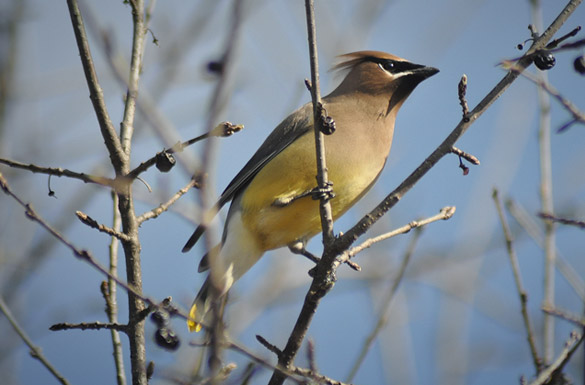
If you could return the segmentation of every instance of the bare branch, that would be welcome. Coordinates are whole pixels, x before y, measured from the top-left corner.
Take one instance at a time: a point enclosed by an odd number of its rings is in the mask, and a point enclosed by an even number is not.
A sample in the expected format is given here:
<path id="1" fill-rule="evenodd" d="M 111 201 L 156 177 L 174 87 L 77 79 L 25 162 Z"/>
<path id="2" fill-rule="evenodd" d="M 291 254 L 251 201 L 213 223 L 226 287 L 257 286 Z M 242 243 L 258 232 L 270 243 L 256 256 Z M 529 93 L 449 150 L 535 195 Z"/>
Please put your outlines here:
<path id="1" fill-rule="evenodd" d="M 282 351 L 277 347 L 269 342 L 263 337 L 260 335 L 256 335 L 256 337 L 257 341 L 270 351 L 275 354 L 279 359 L 281 357 Z"/>
<path id="2" fill-rule="evenodd" d="M 311 286 L 306 296 L 303 306 L 285 347 L 279 357 L 279 366 L 287 368 L 293 363 L 295 357 L 299 350 L 320 300 L 333 287 L 334 279 L 334 264 L 336 255 L 331 248 L 334 242 L 332 213 L 329 201 L 330 195 L 323 193 L 319 200 L 319 205 L 324 248 L 323 256 L 316 266 Z M 326 165 L 323 132 L 325 125 L 322 115 L 323 114 L 321 101 L 319 84 L 318 63 L 314 4 L 313 0 L 305 0 L 306 15 L 311 73 L 310 89 L 312 98 L 317 171 L 317 187 L 325 192 L 330 187 Z M 283 371 L 275 370 L 268 385 L 278 385 L 284 382 L 286 376 Z M 331 129 L 333 124 L 328 124 Z"/>
<path id="3" fill-rule="evenodd" d="M 454 215 L 456 208 L 453 206 L 448 206 L 441 209 L 439 214 L 422 220 L 410 222 L 406 225 L 392 231 L 373 238 L 368 239 L 358 246 L 354 247 L 343 253 L 338 258 L 338 263 L 342 263 L 353 257 L 360 252 L 376 243 L 398 235 L 406 233 L 415 228 L 420 228 L 434 222 L 441 220 L 448 220 Z"/>
<path id="4" fill-rule="evenodd" d="M 96 229 L 101 232 L 105 233 L 113 237 L 115 237 L 121 240 L 128 241 L 129 237 L 125 234 L 115 230 L 109 227 L 99 223 L 95 220 L 84 213 L 80 211 L 76 211 L 76 215 L 80 221 L 88 226 Z"/>
<path id="5" fill-rule="evenodd" d="M 574 324 L 580 327 L 585 327 L 585 318 L 576 314 L 572 314 L 566 311 L 558 309 L 559 308 L 553 307 L 543 306 L 542 311 L 548 314 L 561 318 Z"/>
<path id="6" fill-rule="evenodd" d="M 585 221 L 571 219 L 561 218 L 548 213 L 539 213 L 538 216 L 543 219 L 548 220 L 566 225 L 569 225 L 577 227 L 581 229 L 585 229 Z"/>
<path id="7" fill-rule="evenodd" d="M 171 205 L 175 203 L 179 198 L 188 192 L 191 188 L 195 187 L 199 187 L 199 182 L 193 179 L 185 186 L 176 193 L 168 200 L 166 202 L 162 203 L 156 208 L 145 213 L 137 217 L 136 219 L 139 224 L 142 224 L 144 221 L 158 217 L 161 214 L 169 209 Z"/>
<path id="8" fill-rule="evenodd" d="M 133 27 L 133 37 L 129 75 L 128 82 L 128 88 L 125 100 L 124 116 L 121 124 L 120 137 L 121 145 L 127 156 L 130 156 L 131 142 L 134 129 L 134 119 L 136 108 L 136 102 L 138 95 L 140 73 L 142 69 L 142 62 L 145 46 L 144 42 L 147 29 L 144 19 L 144 4 L 143 0 L 132 0 L 130 3 L 132 9 Z M 124 174 L 129 171 L 125 170 Z"/>
<path id="9" fill-rule="evenodd" d="M 84 24 L 77 0 L 67 0 L 68 7 L 81 60 L 90 93 L 90 97 L 96 114 L 104 141 L 109 153 L 110 158 L 115 170 L 120 171 L 122 163 L 125 161 L 126 155 L 122 148 L 120 140 L 109 116 L 100 85 L 98 80 L 89 46 Z"/>
<path id="10" fill-rule="evenodd" d="M 478 158 L 473 155 L 461 150 L 457 147 L 453 146 L 450 151 L 450 152 L 463 158 L 471 163 L 475 165 L 480 165 L 480 162 Z"/>
<path id="11" fill-rule="evenodd" d="M 540 165 L 540 182 L 539 186 L 541 210 L 545 212 L 554 213 L 554 206 L 552 180 L 551 127 L 550 97 L 540 86 L 537 90 L 538 97 L 539 119 L 538 137 Z M 555 289 L 556 273 L 555 268 L 556 252 L 554 223 L 550 221 L 545 221 L 544 232 L 544 254 L 543 301 L 545 305 L 554 306 L 555 300 Z M 543 356 L 544 364 L 549 364 L 554 357 L 555 318 L 544 313 L 542 336 L 543 342 Z M 538 32 L 543 28 L 542 11 L 539 0 L 530 2 L 532 17 L 532 34 L 537 38 Z M 543 83 L 548 82 L 548 76 L 546 71 L 539 71 L 538 76 Z M 554 40 L 544 48 L 548 48 L 550 44 L 557 45 Z"/>
<path id="12" fill-rule="evenodd" d="M 49 327 L 49 330 L 54 331 L 59 331 L 75 329 L 82 330 L 98 330 L 107 329 L 127 333 L 127 325 L 112 323 L 93 322 L 87 323 L 84 322 L 82 323 L 73 324 L 69 323 L 58 323 L 53 325 Z"/>
<path id="13" fill-rule="evenodd" d="M 492 197 L 495 203 L 502 227 L 506 242 L 506 246 L 510 260 L 517 291 L 519 295 L 521 306 L 521 312 L 526 332 L 530 350 L 536 372 L 540 373 L 543 368 L 543 362 L 539 354 L 536 346 L 535 335 L 528 311 L 527 306 L 528 297 L 523 285 L 518 261 L 513 244 L 511 233 L 506 219 L 504 214 L 500 200 L 498 196 L 498 191 L 494 188 Z"/>
<path id="14" fill-rule="evenodd" d="M 376 324 L 370 333 L 366 338 L 359 355 L 351 369 L 346 381 L 352 381 L 357 373 L 374 341 L 382 329 L 384 328 L 388 321 L 389 317 L 389 312 L 391 304 L 399 285 L 404 277 L 406 269 L 422 232 L 423 227 L 417 227 L 412 237 L 409 245 L 403 257 L 401 265 L 392 285 L 383 302 Z"/>
<path id="15" fill-rule="evenodd" d="M 51 373 L 62 385 L 69 385 L 69 383 L 63 375 L 59 373 L 42 353 L 42 350 L 34 344 L 28 335 L 20 325 L 16 319 L 15 319 L 7 305 L 5 304 L 4 300 L 0 295 L 0 310 L 4 315 L 15 331 L 25 343 L 29 347 L 32 357 L 38 359 Z M 0 173 L 0 185 L 2 182 L 2 176 Z"/>
<path id="16" fill-rule="evenodd" d="M 129 172 L 128 177 L 133 179 L 156 163 L 157 159 L 161 153 L 172 154 L 183 151 L 187 147 L 202 140 L 212 137 L 228 137 L 244 129 L 244 124 L 234 124 L 230 122 L 221 122 L 209 132 L 191 139 L 184 142 L 178 143 L 169 149 L 163 151 L 143 162 L 133 170 Z"/>
<path id="17" fill-rule="evenodd" d="M 343 382 L 338 381 L 318 373 L 311 369 L 302 368 L 294 366 L 291 366 L 290 370 L 294 373 L 317 382 L 318 384 L 331 385 L 350 385 Z"/>
<path id="18" fill-rule="evenodd" d="M 583 336 L 578 334 L 577 332 L 572 332 L 569 339 L 565 344 L 564 348 L 554 362 L 540 373 L 536 380 L 530 383 L 530 385 L 539 385 L 560 383 L 555 380 L 555 379 L 562 375 L 562 371 L 564 367 L 568 362 L 583 340 Z"/>
<path id="19" fill-rule="evenodd" d="M 525 209 L 513 201 L 509 199 L 506 202 L 506 207 L 510 213 L 518 223 L 541 249 L 544 245 L 544 236 L 541 230 L 531 216 L 527 213 Z M 583 301 L 585 301 L 585 283 L 574 267 L 563 256 L 558 248 L 557 250 L 556 267 L 571 286 L 575 292 L 581 299 Z"/>
<path id="20" fill-rule="evenodd" d="M 95 183 L 104 186 L 115 187 L 116 183 L 116 180 L 110 178 L 99 176 L 95 176 L 84 173 L 80 173 L 61 168 L 47 167 L 43 167 L 32 164 L 27 164 L 3 158 L 0 158 L 0 163 L 15 168 L 27 170 L 34 173 L 39 173 L 61 177 L 62 176 L 80 180 L 86 183 Z"/>

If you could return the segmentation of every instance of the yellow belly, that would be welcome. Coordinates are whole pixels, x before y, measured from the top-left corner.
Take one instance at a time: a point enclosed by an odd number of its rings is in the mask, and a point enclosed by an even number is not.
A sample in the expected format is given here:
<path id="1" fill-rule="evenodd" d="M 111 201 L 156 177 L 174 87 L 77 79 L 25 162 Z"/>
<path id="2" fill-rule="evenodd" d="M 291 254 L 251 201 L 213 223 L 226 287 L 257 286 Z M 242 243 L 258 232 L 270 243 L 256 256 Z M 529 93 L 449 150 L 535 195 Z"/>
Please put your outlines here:
<path id="1" fill-rule="evenodd" d="M 242 212 L 242 222 L 255 237 L 262 250 L 269 250 L 288 245 L 298 240 L 307 240 L 322 231 L 319 212 L 319 202 L 309 196 L 296 200 L 284 207 L 275 206 L 274 201 L 280 198 L 290 199 L 316 187 L 316 164 L 313 132 L 310 132 L 297 140 L 272 160 L 259 172 L 246 189 L 240 203 Z M 384 165 L 385 157 L 372 163 L 372 159 L 362 156 L 357 156 L 347 152 L 333 153 L 327 150 L 326 154 L 327 166 L 335 195 L 331 202 L 333 218 L 336 219 L 348 210 L 372 185 Z"/>

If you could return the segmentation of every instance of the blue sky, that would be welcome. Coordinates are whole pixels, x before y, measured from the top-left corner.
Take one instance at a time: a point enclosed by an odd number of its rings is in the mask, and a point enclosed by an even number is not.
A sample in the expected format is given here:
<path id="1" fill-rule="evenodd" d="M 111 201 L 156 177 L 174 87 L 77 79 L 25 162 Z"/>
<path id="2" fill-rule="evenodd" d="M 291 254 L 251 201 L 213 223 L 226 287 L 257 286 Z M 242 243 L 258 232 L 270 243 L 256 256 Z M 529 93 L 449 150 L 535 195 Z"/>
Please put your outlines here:
<path id="1" fill-rule="evenodd" d="M 433 215 L 446 205 L 458 207 L 451 220 L 432 224 L 424 230 L 392 306 L 388 322 L 354 380 L 358 384 L 402 383 L 469 384 L 514 383 L 523 374 L 529 377 L 533 372 L 520 314 L 520 307 L 491 193 L 494 187 L 523 207 L 532 218 L 539 210 L 538 100 L 534 84 L 519 78 L 458 142 L 458 147 L 477 156 L 482 162 L 463 177 L 456 156 L 447 156 L 368 233 L 375 236 L 416 219 Z M 363 49 L 383 50 L 442 71 L 420 85 L 399 112 L 393 146 L 385 170 L 373 190 L 334 226 L 337 232 L 347 230 L 397 185 L 450 133 L 461 117 L 456 87 L 462 73 L 468 76 L 468 101 L 471 108 L 505 75 L 498 62 L 522 54 L 515 46 L 529 37 L 530 9 L 528 1 L 362 1 L 322 0 L 316 8 L 322 94 L 327 94 L 340 81 L 328 70 L 337 55 Z M 0 157 L 112 176 L 85 83 L 65 2 L 30 0 L 20 26 L 14 87 L 0 141 Z M 220 141 L 211 187 L 220 193 L 269 133 L 288 113 L 309 100 L 302 79 L 310 77 L 303 2 L 290 0 L 248 1 L 236 52 L 231 96 L 219 119 L 245 124 L 245 131 Z M 56 322 L 106 321 L 98 288 L 102 277 L 59 244 L 49 243 L 45 260 L 16 291 L 12 308 L 43 352 L 72 383 L 101 384 L 115 381 L 109 336 L 103 332 L 49 332 L 47 327 Z M 156 3 L 150 27 L 160 46 L 147 43 L 141 89 L 157 98 L 159 107 L 183 141 L 200 134 L 204 128 L 214 80 L 205 70 L 206 63 L 220 56 L 229 26 L 231 1 L 168 1 Z M 321 305 L 308 334 L 315 342 L 318 366 L 324 374 L 343 381 L 370 330 L 412 234 L 380 243 L 355 259 L 362 267 L 361 274 L 341 267 L 337 284 Z M 254 340 L 256 333 L 283 347 L 309 285 L 309 262 L 282 249 L 268 253 L 234 288 L 227 317 L 234 337 L 268 359 L 271 355 Z M 204 278 L 195 272 L 202 247 L 186 255 L 179 251 L 193 229 L 198 214 L 196 193 L 189 193 L 169 212 L 141 227 L 144 292 L 157 299 L 170 297 L 186 308 Z M 102 223 L 111 223 L 111 200 L 107 190 L 62 178 L 51 178 L 58 199 L 46 195 L 46 177 L 0 167 L 14 189 L 79 246 L 90 250 L 106 264 L 108 237 L 75 222 L 74 211 L 80 209 Z M 574 218 L 584 218 L 585 176 L 580 168 L 585 162 L 583 126 L 575 126 L 565 133 L 551 136 L 554 205 L 558 213 Z M 12 222 L 0 225 L 0 240 L 3 266 L 0 275 L 2 286 L 45 236 L 10 199 L 0 199 L 0 214 Z M 510 217 L 538 344 L 542 350 L 542 251 Z M 91 12 L 98 26 L 112 35 L 116 61 L 128 62 L 131 30 L 130 8 L 118 0 L 99 3 L 82 2 L 83 13 Z M 164 175 L 152 169 L 142 176 L 154 188 L 151 194 L 139 182 L 135 186 L 138 213 L 152 209 L 189 181 L 189 173 L 179 167 Z M 585 111 L 585 78 L 572 70 L 572 61 L 582 50 L 558 53 L 556 67 L 547 72 L 551 85 Z M 57 383 L 20 343 L 12 341 L 10 358 L 1 363 L 10 369 L 9 383 Z M 94 29 L 90 42 L 110 113 L 116 127 L 121 119 L 123 87 L 113 78 Z M 188 371 L 199 351 L 186 343 L 178 353 L 168 353 L 148 342 L 148 356 L 163 373 Z M 560 226 L 556 237 L 559 252 L 581 278 L 585 273 L 581 230 Z M 164 147 L 155 130 L 139 118 L 133 150 L 135 166 Z M 559 306 L 578 314 L 583 312 L 582 300 L 558 272 L 555 295 Z M 543 24 L 549 25 L 565 4 L 559 1 L 542 1 Z M 570 115 L 552 100 L 551 123 L 553 130 L 566 122 Z M 559 352 L 573 326 L 557 320 L 555 353 Z M 562 35 L 585 21 L 585 9 L 581 6 L 560 31 Z M 576 383 L 582 382 L 582 353 L 578 352 L 568 369 Z M 184 342 L 193 339 L 179 319 L 174 325 Z M 201 156 L 203 145 L 194 145 L 186 154 L 194 160 Z M 180 46 L 180 60 L 174 64 L 169 46 Z M 246 363 L 240 355 L 227 356 L 243 369 Z M 311 251 L 321 252 L 318 236 L 310 244 Z M 299 366 L 308 365 L 303 350 L 296 362 Z M 254 383 L 266 382 L 267 371 L 261 372 Z M 120 293 L 120 309 L 125 309 L 124 293 Z M 215 9 L 207 15 L 202 9 L 215 4 Z M 155 376 L 154 383 L 167 383 L 163 377 Z M 153 324 L 147 323 L 148 336 L 154 332 Z M 174 77 L 162 77 L 167 69 Z"/>

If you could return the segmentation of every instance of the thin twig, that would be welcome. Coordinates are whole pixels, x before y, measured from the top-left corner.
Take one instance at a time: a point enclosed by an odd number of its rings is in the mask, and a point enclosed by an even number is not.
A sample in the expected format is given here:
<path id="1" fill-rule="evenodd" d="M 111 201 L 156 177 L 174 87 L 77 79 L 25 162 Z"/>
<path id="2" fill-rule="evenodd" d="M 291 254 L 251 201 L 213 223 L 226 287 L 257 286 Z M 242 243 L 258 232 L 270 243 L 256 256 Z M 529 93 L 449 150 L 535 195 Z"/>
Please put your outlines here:
<path id="1" fill-rule="evenodd" d="M 450 151 L 450 152 L 459 156 L 463 158 L 469 162 L 475 165 L 480 165 L 480 162 L 478 158 L 473 155 L 461 150 L 458 148 L 454 146 L 453 145 Z"/>
<path id="2" fill-rule="evenodd" d="M 130 5 L 132 10 L 133 28 L 132 38 L 133 36 L 131 55 L 130 68 L 128 80 L 128 87 L 125 99 L 125 103 L 123 119 L 120 126 L 120 140 L 122 148 L 129 158 L 131 151 L 131 141 L 133 137 L 136 105 L 139 89 L 139 81 L 142 68 L 142 59 L 144 54 L 145 46 L 144 42 L 147 31 L 144 18 L 144 4 L 143 0 L 131 0 Z"/>
<path id="3" fill-rule="evenodd" d="M 554 213 L 551 150 L 551 132 L 550 95 L 540 86 L 538 90 L 539 124 L 538 134 L 540 165 L 540 188 L 541 211 L 550 213 Z M 544 286 L 543 303 L 548 306 L 554 306 L 555 300 L 555 262 L 556 258 L 555 233 L 555 224 L 551 221 L 544 221 Z M 543 356 L 544 364 L 549 364 L 555 356 L 554 350 L 555 318 L 545 313 L 543 324 Z M 539 0 L 535 0 L 530 2 L 532 16 L 533 34 L 538 36 L 538 31 L 542 30 L 542 11 Z M 546 71 L 539 71 L 538 76 L 543 84 L 548 82 L 548 76 Z"/>
<path id="4" fill-rule="evenodd" d="M 99 124 L 101 132 L 113 166 L 117 170 L 119 169 L 126 157 L 119 138 L 108 113 L 101 87 L 100 87 L 92 57 L 84 24 L 77 0 L 67 0 L 68 7 L 78 48 L 88 87 L 90 92 L 90 96 Z"/>
<path id="5" fill-rule="evenodd" d="M 334 275 L 334 262 L 337 254 L 333 253 L 331 247 L 335 239 L 333 235 L 333 223 L 331 207 L 327 194 L 323 194 L 319 201 L 319 206 L 324 248 L 322 259 L 316 265 L 311 286 L 307 294 L 301 311 L 286 344 L 278 361 L 280 367 L 287 368 L 293 364 L 294 359 L 300 348 L 320 300 L 333 286 L 335 280 Z M 305 0 L 305 4 L 311 75 L 311 92 L 313 107 L 313 115 L 317 171 L 317 186 L 324 191 L 329 187 L 325 155 L 325 149 L 322 129 L 323 121 L 319 82 L 317 44 L 314 5 L 313 0 Z M 281 385 L 287 376 L 281 371 L 275 369 L 268 385 Z"/>
<path id="6" fill-rule="evenodd" d="M 569 225 L 577 227 L 581 229 L 585 229 L 585 221 L 563 218 L 558 217 L 551 214 L 542 212 L 538 214 L 539 217 L 543 219 L 548 220 L 566 225 Z"/>
<path id="7" fill-rule="evenodd" d="M 397 229 L 373 238 L 371 238 L 341 254 L 338 258 L 338 262 L 342 263 L 353 257 L 360 252 L 376 243 L 401 234 L 407 233 L 413 229 L 420 228 L 434 222 L 441 220 L 448 220 L 454 215 L 456 208 L 453 206 L 449 206 L 442 208 L 438 214 L 428 218 L 416 221 L 413 221 Z"/>
<path id="8" fill-rule="evenodd" d="M 306 0 L 305 2 L 308 38 L 311 75 L 311 93 L 313 108 L 314 135 L 315 137 L 317 173 L 317 183 L 319 188 L 324 189 L 329 187 L 329 181 L 325 155 L 325 147 L 323 129 L 322 125 L 324 120 L 321 117 L 323 112 L 320 91 L 320 86 L 318 64 L 318 56 L 315 17 L 313 0 Z M 320 212 L 323 241 L 325 248 L 329 246 L 333 240 L 333 223 L 331 207 L 326 194 L 322 194 L 320 201 Z"/>
<path id="9" fill-rule="evenodd" d="M 129 237 L 125 234 L 115 230 L 109 227 L 99 223 L 97 221 L 86 214 L 80 211 L 76 211 L 76 215 L 80 221 L 88 226 L 96 229 L 101 232 L 105 233 L 111 236 L 119 239 L 125 241 L 129 241 Z"/>
<path id="10" fill-rule="evenodd" d="M 53 325 L 49 327 L 49 330 L 54 331 L 59 331 L 75 329 L 82 330 L 100 330 L 105 329 L 114 330 L 125 333 L 127 330 L 127 325 L 125 325 L 114 323 L 90 322 L 84 322 L 75 324 L 67 323 L 58 323 Z"/>
<path id="11" fill-rule="evenodd" d="M 187 141 L 178 143 L 167 150 L 161 151 L 167 154 L 172 154 L 183 151 L 187 147 L 202 140 L 212 137 L 228 137 L 244 129 L 244 124 L 234 124 L 230 122 L 221 122 L 209 132 L 198 136 Z M 133 170 L 129 172 L 128 177 L 131 178 L 135 178 L 142 173 L 155 164 L 160 153 L 156 153 L 158 154 L 143 162 Z"/>
<path id="12" fill-rule="evenodd" d="M 277 347 L 268 341 L 263 337 L 260 335 L 256 335 L 256 337 L 257 341 L 270 351 L 276 355 L 279 358 L 282 353 L 282 351 Z"/>
<path id="13" fill-rule="evenodd" d="M 222 383 L 226 380 L 233 370 L 237 369 L 237 365 L 234 363 L 230 363 L 220 367 L 217 372 L 212 375 L 197 382 L 198 385 L 204 385 L 211 384 Z"/>
<path id="14" fill-rule="evenodd" d="M 240 30 L 243 20 L 244 5 L 242 0 L 234 0 L 229 27 L 221 60 L 222 70 L 215 86 L 210 102 L 205 128 L 205 132 L 210 132 L 216 123 L 220 112 L 228 101 L 231 91 L 230 86 L 231 76 L 233 76 L 235 48 L 237 47 Z M 216 282 L 218 274 L 213 273 L 218 271 L 217 260 L 214 256 L 218 249 L 214 247 L 218 242 L 215 229 L 211 228 L 206 232 L 205 245 L 208 252 L 209 270 L 210 283 L 208 293 L 209 298 L 212 305 L 210 311 L 212 328 L 208 329 L 211 343 L 209 351 L 208 365 L 212 376 L 219 370 L 222 359 L 223 341 L 225 337 L 223 327 L 221 307 L 218 299 L 220 294 Z M 205 147 L 202 157 L 203 161 L 200 173 L 213 176 L 214 167 L 213 167 L 218 145 L 216 138 L 211 138 Z M 207 183 L 200 188 L 200 197 L 202 217 L 199 223 L 208 224 L 206 215 L 213 206 L 215 200 Z"/>
<path id="15" fill-rule="evenodd" d="M 73 179 L 77 179 L 87 183 L 93 183 L 105 186 L 113 187 L 117 184 L 115 179 L 100 176 L 96 176 L 84 173 L 75 172 L 67 169 L 51 167 L 44 167 L 31 164 L 27 164 L 3 158 L 0 158 L 0 163 L 15 168 L 24 169 L 34 173 L 38 173 L 56 176 L 60 177 L 65 176 Z"/>
<path id="16" fill-rule="evenodd" d="M 585 318 L 568 312 L 564 310 L 561 310 L 555 307 L 549 307 L 543 306 L 542 311 L 548 314 L 558 317 L 570 322 L 582 328 L 585 327 Z"/>
<path id="17" fill-rule="evenodd" d="M 158 217 L 161 214 L 169 209 L 171 205 L 175 203 L 179 198 L 185 194 L 192 188 L 198 186 L 198 182 L 196 180 L 192 179 L 186 186 L 181 189 L 165 202 L 160 204 L 159 206 L 137 217 L 138 224 L 142 224 L 144 221 Z"/>
<path id="18" fill-rule="evenodd" d="M 305 384 L 305 382 L 297 377 L 293 372 L 285 368 L 275 366 L 264 358 L 260 357 L 243 346 L 233 341 L 228 341 L 225 346 L 225 347 L 244 355 L 251 359 L 262 366 L 271 370 L 278 370 L 283 373 L 290 380 L 299 384 Z"/>
<path id="19" fill-rule="evenodd" d="M 359 355 L 351 369 L 346 380 L 349 382 L 353 380 L 375 340 L 380 332 L 385 326 L 388 323 L 390 306 L 400 283 L 403 279 L 405 274 L 406 268 L 409 263 L 415 247 L 422 233 L 422 227 L 417 227 L 412 237 L 402 260 L 400 267 L 391 287 L 384 300 L 375 326 L 365 340 Z"/>
<path id="20" fill-rule="evenodd" d="M 541 249 L 544 245 L 544 236 L 540 228 L 537 224 L 524 208 L 510 199 L 509 198 L 506 202 L 507 209 L 517 222 Z M 556 263 L 556 267 L 583 302 L 585 299 L 585 282 L 575 269 L 563 256 L 559 249 L 556 250 L 557 257 L 555 263 Z"/>
<path id="21" fill-rule="evenodd" d="M 302 368 L 294 366 L 291 366 L 290 370 L 294 373 L 302 376 L 306 378 L 314 381 L 318 384 L 329 385 L 351 385 L 328 377 L 318 373 L 311 369 Z"/>
<path id="22" fill-rule="evenodd" d="M 118 323 L 117 283 L 112 277 L 118 277 L 119 238 L 115 237 L 111 237 L 109 248 L 109 275 L 108 280 L 102 283 L 102 289 L 106 304 L 106 312 L 109 322 L 113 324 Z M 116 368 L 116 375 L 117 385 L 126 385 L 127 382 L 124 367 L 124 361 L 123 348 L 119 332 L 113 328 L 110 333 L 112 342 L 114 360 Z M 117 194 L 112 193 L 112 228 L 118 232 L 121 226 L 121 218 L 118 206 L 119 200 Z"/>
<path id="23" fill-rule="evenodd" d="M 529 346 L 534 366 L 537 373 L 540 373 L 543 368 L 543 362 L 539 354 L 536 346 L 535 335 L 528 311 L 527 305 L 528 297 L 523 285 L 517 256 L 513 245 L 512 236 L 498 196 L 498 192 L 495 188 L 492 195 L 500 220 L 506 242 L 506 246 L 510 260 L 517 291 L 520 299 L 522 316 Z"/>
<path id="24" fill-rule="evenodd" d="M 553 384 L 560 383 L 556 381 L 557 376 L 561 376 L 563 368 L 568 362 L 583 340 L 583 335 L 580 335 L 576 332 L 572 332 L 569 339 L 565 344 L 564 348 L 559 355 L 556 360 L 540 373 L 536 380 L 530 383 L 530 385 L 536 385 Z"/>
<path id="25" fill-rule="evenodd" d="M 59 373 L 43 354 L 41 349 L 34 344 L 28 335 L 20 325 L 13 315 L 1 296 L 0 297 L 0 310 L 4 315 L 15 331 L 27 346 L 29 347 L 32 357 L 38 359 L 51 373 L 58 381 L 64 385 L 69 385 L 69 383 L 62 374 Z M 2 177 L 0 173 L 0 178 Z"/>

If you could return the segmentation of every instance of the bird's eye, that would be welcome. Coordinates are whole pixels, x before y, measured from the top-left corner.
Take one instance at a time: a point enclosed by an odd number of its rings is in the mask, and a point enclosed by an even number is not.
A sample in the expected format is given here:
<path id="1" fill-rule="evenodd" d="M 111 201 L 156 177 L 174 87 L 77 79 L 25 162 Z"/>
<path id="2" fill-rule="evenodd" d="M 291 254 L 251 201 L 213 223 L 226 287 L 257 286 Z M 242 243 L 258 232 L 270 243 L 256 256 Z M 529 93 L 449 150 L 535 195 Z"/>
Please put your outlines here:
<path id="1" fill-rule="evenodd" d="M 378 64 L 381 69 L 388 72 L 393 72 L 395 66 L 393 62 L 391 61 L 385 61 L 383 62 Z"/>

